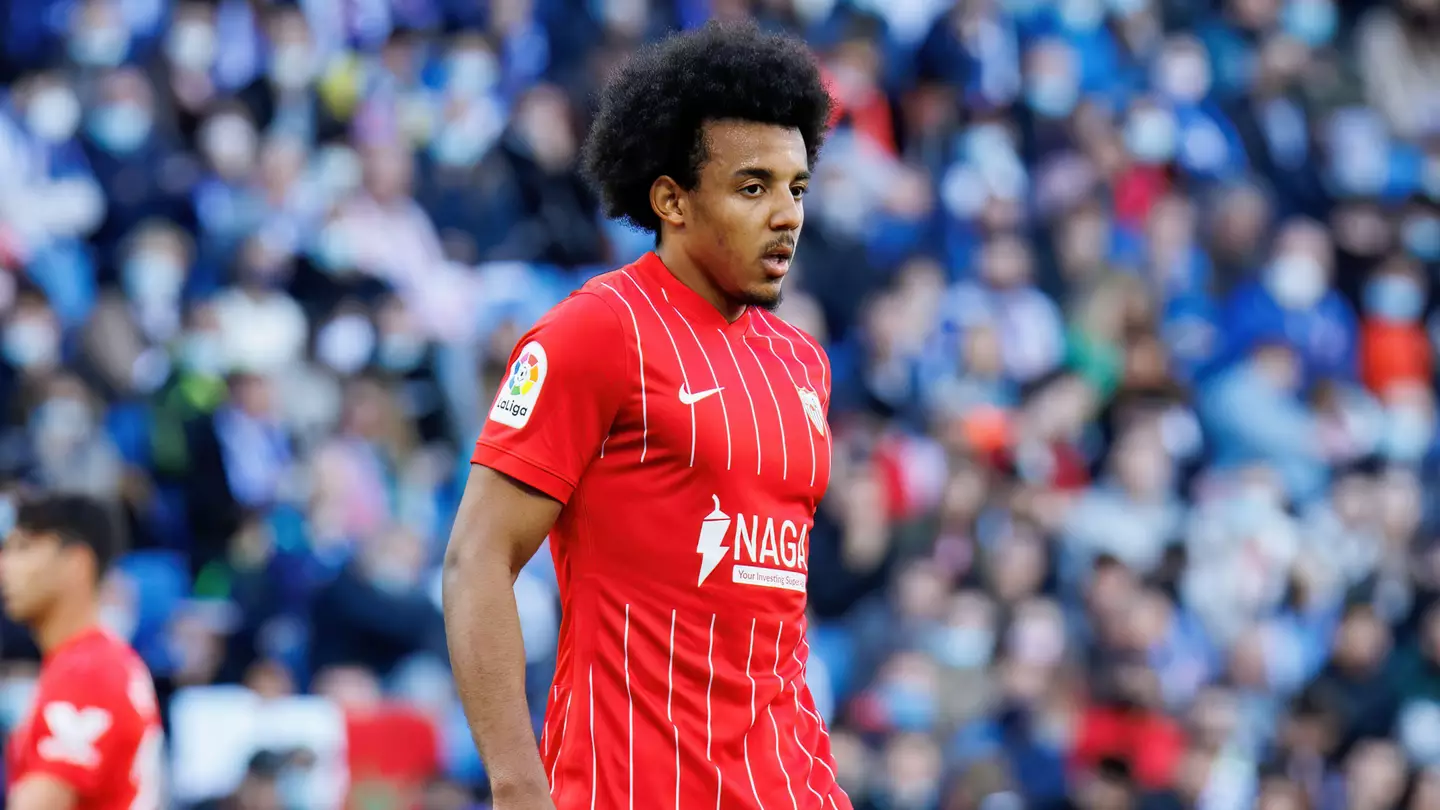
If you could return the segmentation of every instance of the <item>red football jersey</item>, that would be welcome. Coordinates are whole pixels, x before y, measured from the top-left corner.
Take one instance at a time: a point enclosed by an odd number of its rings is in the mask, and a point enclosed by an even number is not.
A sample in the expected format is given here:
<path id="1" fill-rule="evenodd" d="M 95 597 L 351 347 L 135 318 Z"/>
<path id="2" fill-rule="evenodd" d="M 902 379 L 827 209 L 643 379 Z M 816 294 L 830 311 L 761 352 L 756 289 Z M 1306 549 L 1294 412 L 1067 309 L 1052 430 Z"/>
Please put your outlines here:
<path id="1" fill-rule="evenodd" d="M 564 603 L 556 675 L 549 697 L 541 748 L 557 808 L 743 808 L 847 810 L 851 805 L 836 782 L 828 737 L 806 684 L 806 594 L 809 531 L 831 472 L 829 363 L 816 341 L 768 313 L 751 307 L 734 323 L 677 280 L 652 252 L 631 266 L 595 278 L 547 314 L 518 344 L 472 459 L 556 497 L 565 505 L 549 538 Z"/>
<path id="2" fill-rule="evenodd" d="M 47 655 L 43 662 L 32 707 L 28 715 L 9 738 L 6 754 L 7 787 L 30 776 L 43 773 L 63 781 L 76 790 L 80 810 L 159 810 L 163 805 L 163 737 L 153 684 L 147 666 L 127 644 L 104 630 L 92 629 L 68 641 Z"/>

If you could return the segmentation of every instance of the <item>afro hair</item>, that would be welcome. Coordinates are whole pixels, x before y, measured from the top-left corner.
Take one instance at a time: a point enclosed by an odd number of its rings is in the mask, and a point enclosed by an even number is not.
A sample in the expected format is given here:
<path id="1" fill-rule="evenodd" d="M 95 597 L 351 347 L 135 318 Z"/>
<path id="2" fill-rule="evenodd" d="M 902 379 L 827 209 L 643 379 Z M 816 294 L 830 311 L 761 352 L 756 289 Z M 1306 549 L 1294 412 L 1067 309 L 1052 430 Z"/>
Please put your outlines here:
<path id="1" fill-rule="evenodd" d="M 814 57 L 804 43 L 788 37 L 763 34 L 753 23 L 725 24 L 713 22 L 696 31 L 675 35 L 639 51 L 610 79 L 601 96 L 598 111 L 583 150 L 583 169 L 602 197 L 606 215 L 656 234 L 661 222 L 650 206 L 650 188 L 658 177 L 669 176 L 686 189 L 694 189 L 706 157 L 703 127 L 709 121 L 738 120 L 799 129 L 812 167 L 827 133 L 833 105 Z"/>

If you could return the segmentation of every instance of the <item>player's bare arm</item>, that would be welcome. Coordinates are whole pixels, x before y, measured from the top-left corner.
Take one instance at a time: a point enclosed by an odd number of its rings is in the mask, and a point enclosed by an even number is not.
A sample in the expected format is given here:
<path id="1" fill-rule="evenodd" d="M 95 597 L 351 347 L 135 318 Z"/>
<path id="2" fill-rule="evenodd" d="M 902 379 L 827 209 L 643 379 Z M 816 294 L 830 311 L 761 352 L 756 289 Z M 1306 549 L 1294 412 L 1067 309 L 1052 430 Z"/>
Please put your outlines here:
<path id="1" fill-rule="evenodd" d="M 78 805 L 78 797 L 74 788 L 63 780 L 49 774 L 38 774 L 22 779 L 9 790 L 6 797 L 6 810 L 71 810 Z"/>
<path id="2" fill-rule="evenodd" d="M 445 555 L 443 599 L 445 622 L 456 685 L 474 738 L 490 776 L 498 810 L 514 810 L 552 807 L 544 769 L 538 751 L 525 695 L 525 658 L 517 608 L 512 588 L 518 573 L 540 546 L 561 511 L 561 503 L 488 467 L 473 464 Z"/>

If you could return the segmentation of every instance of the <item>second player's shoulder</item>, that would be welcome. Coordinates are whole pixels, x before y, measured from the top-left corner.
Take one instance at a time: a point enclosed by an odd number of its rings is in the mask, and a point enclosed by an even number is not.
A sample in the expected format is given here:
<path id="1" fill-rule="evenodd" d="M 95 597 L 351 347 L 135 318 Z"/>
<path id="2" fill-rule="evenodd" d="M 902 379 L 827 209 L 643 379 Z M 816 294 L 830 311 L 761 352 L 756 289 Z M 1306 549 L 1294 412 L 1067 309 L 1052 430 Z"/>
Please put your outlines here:
<path id="1" fill-rule="evenodd" d="M 128 697 L 134 683 L 143 676 L 148 680 L 148 670 L 141 659 L 128 644 L 106 631 L 94 631 L 57 652 L 42 668 L 38 685 L 42 697 L 47 693 L 66 695 L 88 695 L 98 699 L 117 697 Z"/>

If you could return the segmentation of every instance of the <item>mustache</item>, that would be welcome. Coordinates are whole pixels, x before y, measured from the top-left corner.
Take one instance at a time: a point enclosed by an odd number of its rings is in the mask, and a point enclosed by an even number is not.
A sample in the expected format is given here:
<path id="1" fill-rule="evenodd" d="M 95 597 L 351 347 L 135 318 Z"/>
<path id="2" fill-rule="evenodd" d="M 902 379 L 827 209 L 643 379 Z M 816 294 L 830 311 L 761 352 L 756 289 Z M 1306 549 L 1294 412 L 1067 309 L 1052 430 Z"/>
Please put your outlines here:
<path id="1" fill-rule="evenodd" d="M 796 245 L 796 239 L 787 237 L 768 244 L 761 255 L 767 255 L 775 251 L 782 249 L 786 249 L 793 252 Z"/>

